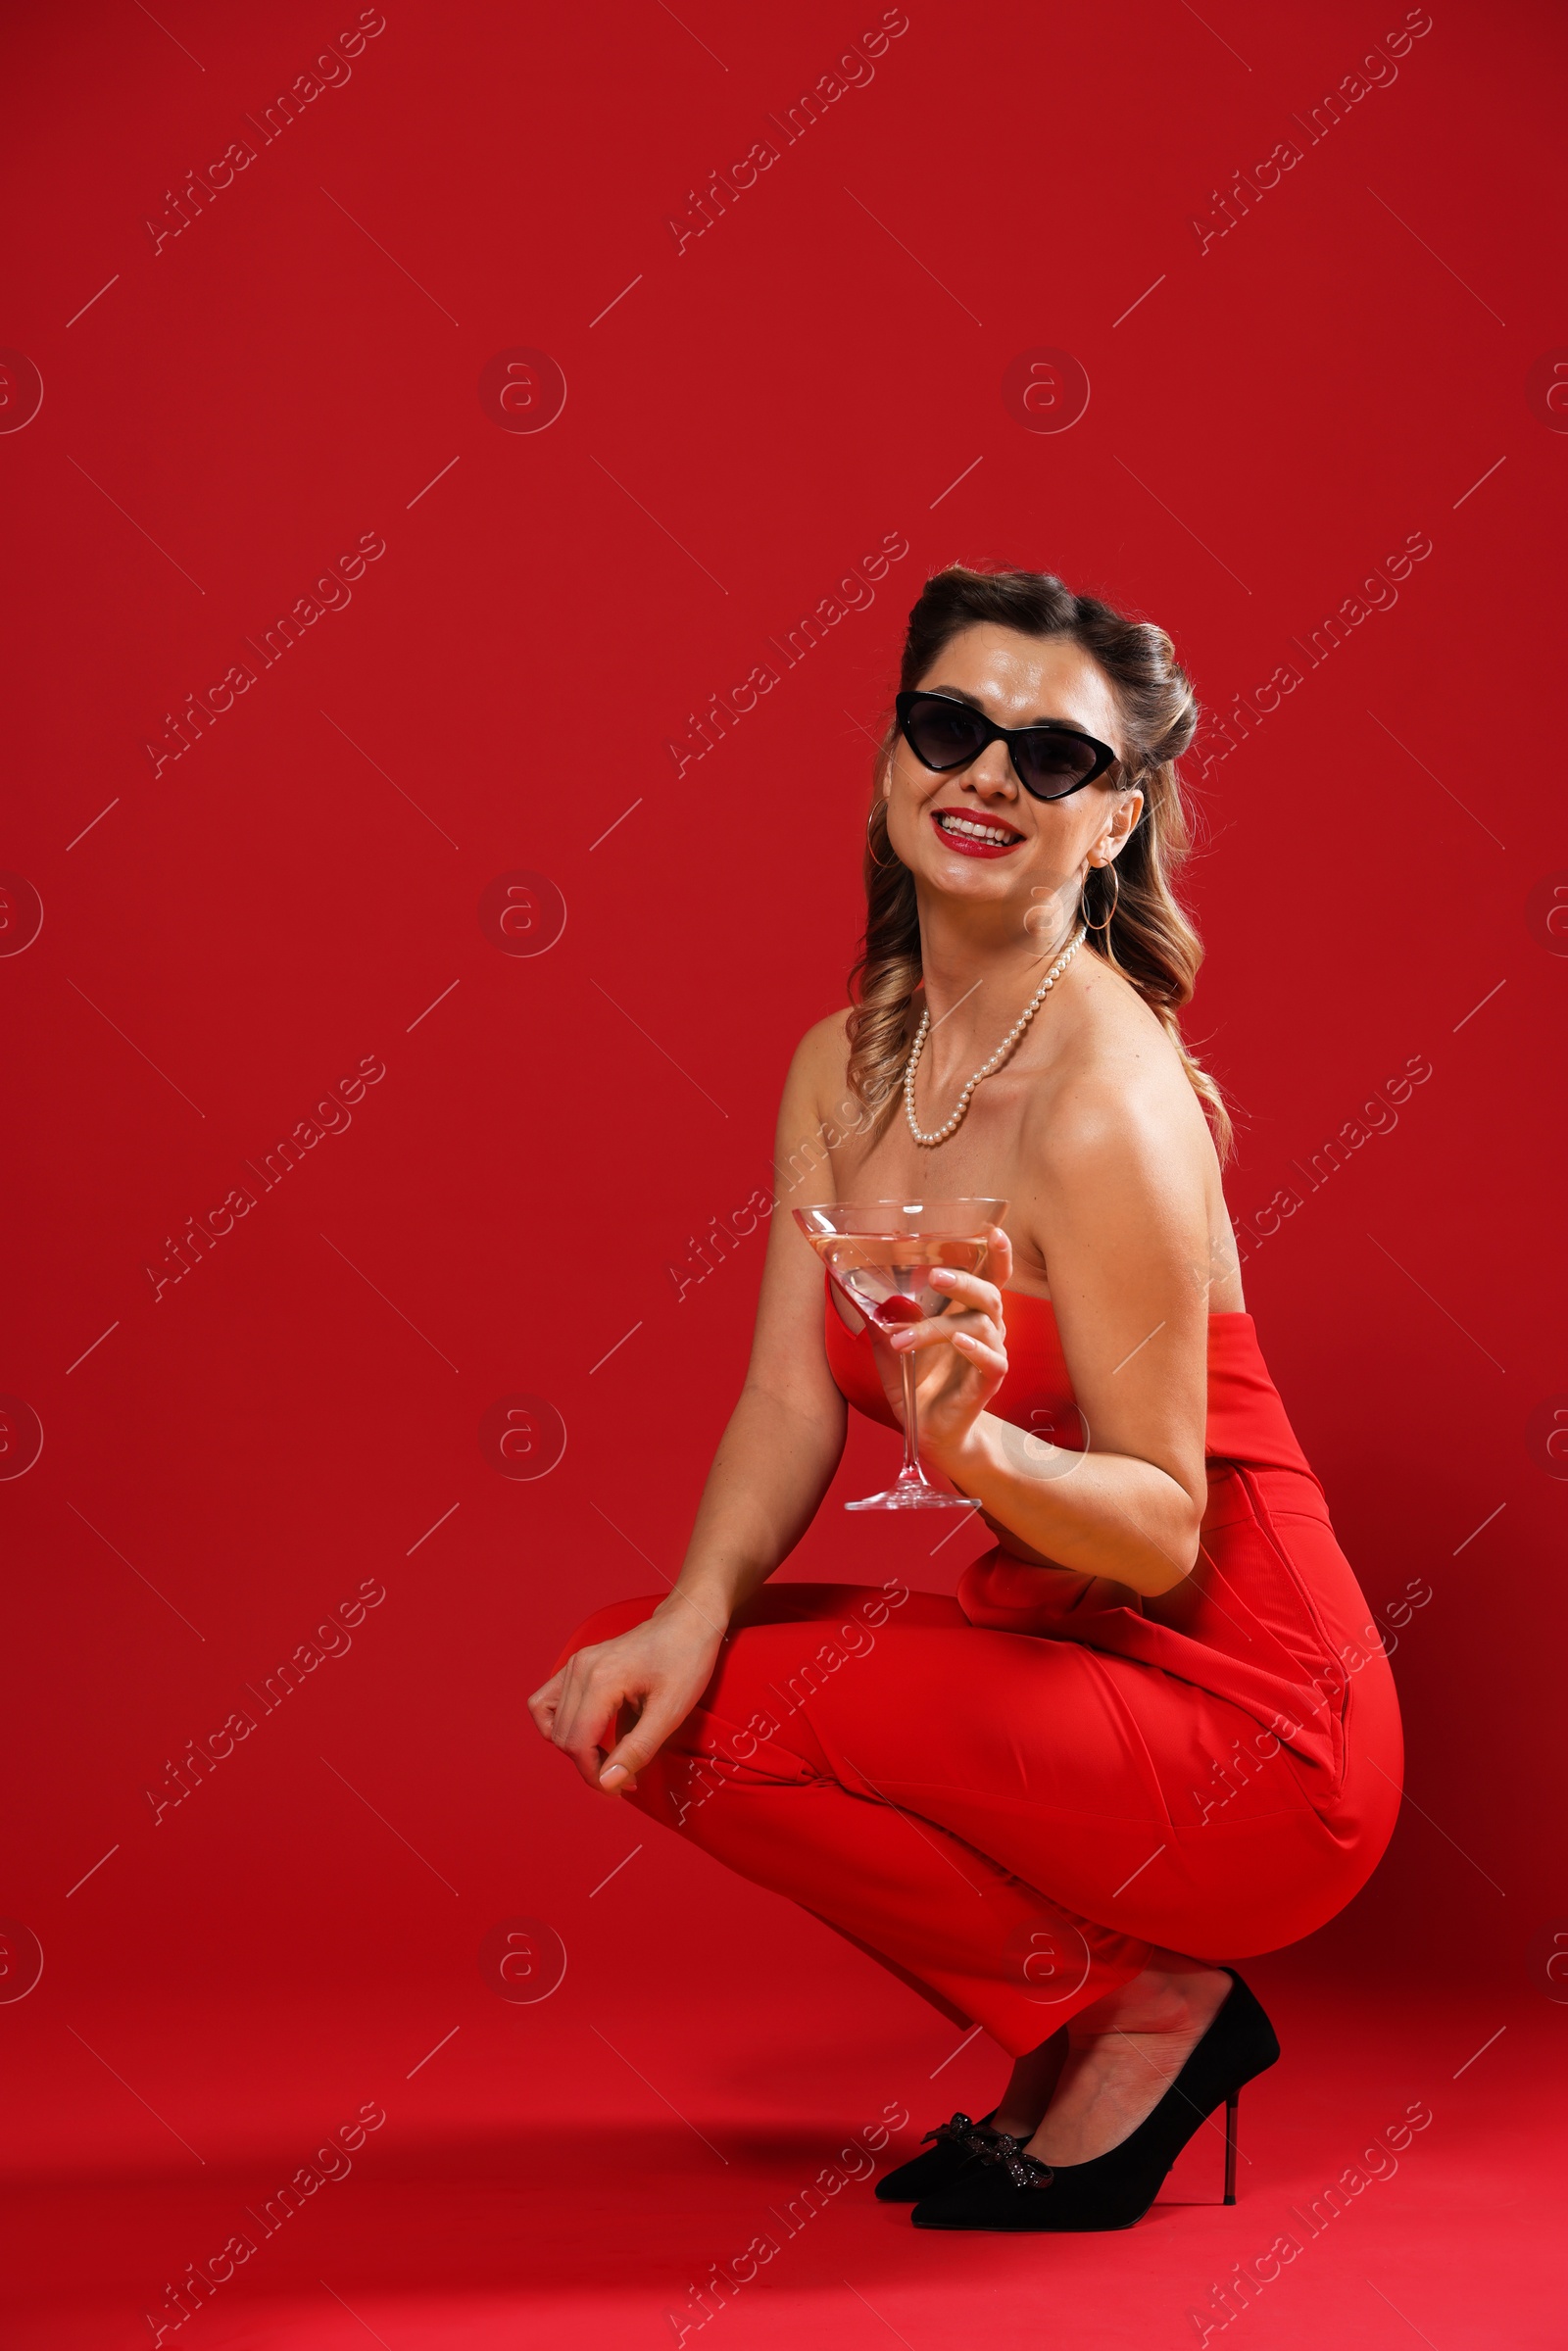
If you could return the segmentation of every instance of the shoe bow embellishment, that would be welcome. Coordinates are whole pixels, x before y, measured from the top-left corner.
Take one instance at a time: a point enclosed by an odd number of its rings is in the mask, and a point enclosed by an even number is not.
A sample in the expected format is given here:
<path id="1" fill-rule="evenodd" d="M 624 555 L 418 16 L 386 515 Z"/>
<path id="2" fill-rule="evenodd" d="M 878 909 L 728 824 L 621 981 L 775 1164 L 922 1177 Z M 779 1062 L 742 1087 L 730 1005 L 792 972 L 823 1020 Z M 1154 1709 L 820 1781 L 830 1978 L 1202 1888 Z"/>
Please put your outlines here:
<path id="1" fill-rule="evenodd" d="M 998 2133 L 992 2145 L 980 2149 L 984 2161 L 1004 2166 L 1012 2184 L 1020 2190 L 1044 2189 L 1052 2183 L 1054 2175 L 1051 2167 L 1025 2152 L 1023 2142 L 1004 2133 Z"/>
<path id="2" fill-rule="evenodd" d="M 986 2143 L 973 2121 L 964 2113 L 960 2111 L 955 2114 L 949 2123 L 937 2127 L 924 2134 L 923 2140 L 966 2142 L 981 2146 Z"/>

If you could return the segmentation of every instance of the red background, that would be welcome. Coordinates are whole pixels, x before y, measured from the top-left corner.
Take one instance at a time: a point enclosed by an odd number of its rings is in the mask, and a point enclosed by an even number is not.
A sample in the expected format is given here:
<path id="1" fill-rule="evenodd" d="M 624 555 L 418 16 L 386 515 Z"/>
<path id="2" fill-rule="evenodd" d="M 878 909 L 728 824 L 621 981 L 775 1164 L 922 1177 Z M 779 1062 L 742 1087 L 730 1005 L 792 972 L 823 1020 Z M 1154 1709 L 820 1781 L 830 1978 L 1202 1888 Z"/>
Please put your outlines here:
<path id="1" fill-rule="evenodd" d="M 42 931 L 0 966 L 19 1061 L 2 1387 L 39 1416 L 43 1452 L 0 1492 L 8 1547 L 8 1914 L 42 1946 L 42 1981 L 0 2012 L 15 2087 L 17 2343 L 131 2345 L 174 2280 L 366 2100 L 388 2115 L 362 2154 L 175 2336 L 230 2345 L 673 2340 L 664 2316 L 885 2103 L 929 2122 L 995 2097 L 997 2064 L 819 1926 L 588 1794 L 535 1739 L 522 1700 L 587 1609 L 671 1575 L 746 1357 L 761 1240 L 677 1298 L 692 1240 L 766 1180 L 777 1090 L 798 1034 L 845 999 L 871 750 L 919 581 L 953 559 L 1040 565 L 1164 623 L 1213 712 L 1296 661 L 1303 681 L 1202 783 L 1190 893 L 1209 953 L 1188 1030 L 1239 1108 L 1232 1210 L 1305 1196 L 1245 1267 L 1265 1351 L 1373 1607 L 1429 1585 L 1396 1649 L 1412 1798 L 1377 1879 L 1321 1936 L 1249 1969 L 1279 2014 L 1287 2058 L 1243 2107 L 1250 2160 L 1236 2213 L 1165 2206 L 1125 2241 L 920 2240 L 858 2185 L 721 2314 L 729 2342 L 990 2340 L 1196 2341 L 1188 2315 L 1413 2097 L 1436 2117 L 1401 2164 L 1268 2289 L 1253 2339 L 1546 2343 L 1542 2219 L 1559 2210 L 1533 2117 L 1564 2025 L 1542 1956 L 1559 1912 L 1563 1469 L 1546 1433 L 1568 1391 L 1559 1300 L 1563 939 L 1546 912 L 1568 856 L 1558 765 L 1562 435 L 1546 391 L 1563 322 L 1562 22 L 1546 7 L 1440 7 L 1388 81 L 1313 141 L 1299 123 L 1402 13 L 928 6 L 792 145 L 768 129 L 879 11 L 396 4 L 341 80 L 266 146 L 246 128 L 356 12 L 111 4 L 11 12 L 5 144 L 24 226 L 1 335 L 41 373 L 42 409 L 0 444 L 14 516 L 4 864 L 42 899 Z M 963 1547 L 841 1519 L 893 1442 L 864 1430 L 790 1573 L 952 1584 Z M 386 1598 L 182 1803 L 156 1820 L 146 1790 L 367 1581 Z M 909 552 L 683 777 L 667 748 L 890 533 Z M 386 553 L 176 761 L 144 749 L 367 532 Z M 367 1055 L 386 1074 L 176 1286 L 145 1271 Z M 569 1963 L 548 2001 L 503 2001 L 477 1965 L 485 1934 L 518 1915 L 546 1921 Z M 1073 356 L 1091 398 L 1069 430 L 1032 430 L 1001 387 L 1011 363 L 1044 347 Z M 567 399 L 546 430 L 503 430 L 480 371 L 518 347 L 550 355 Z M 567 922 L 545 954 L 503 953 L 480 898 L 517 870 L 549 877 Z M 505 1477 L 480 1426 L 518 1393 L 555 1407 L 567 1445 L 548 1476 Z M 1316 1193 L 1292 1174 L 1413 1055 L 1433 1074 Z M 1292 650 L 1415 532 L 1432 554 L 1314 669 Z M 665 220 L 765 135 L 779 159 L 682 251 Z M 144 221 L 242 136 L 256 159 L 158 248 Z M 1204 249 L 1191 220 L 1287 138 L 1301 159 Z"/>

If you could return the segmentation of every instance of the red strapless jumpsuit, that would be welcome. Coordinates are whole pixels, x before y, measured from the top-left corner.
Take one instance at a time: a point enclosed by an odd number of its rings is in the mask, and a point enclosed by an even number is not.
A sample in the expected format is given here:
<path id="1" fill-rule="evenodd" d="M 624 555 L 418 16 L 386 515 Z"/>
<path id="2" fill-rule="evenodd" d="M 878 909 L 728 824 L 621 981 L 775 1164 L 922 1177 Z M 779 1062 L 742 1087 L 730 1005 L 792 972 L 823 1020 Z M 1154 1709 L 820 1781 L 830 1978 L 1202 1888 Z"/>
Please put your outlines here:
<path id="1" fill-rule="evenodd" d="M 1366 1882 L 1387 1846 L 1399 1804 L 1403 1753 L 1396 1692 L 1369 1612 L 1262 1358 L 1250 1314 L 1209 1317 L 1206 1442 L 1208 1497 L 1198 1566 L 1174 1593 L 1128 1602 L 1102 1580 L 1025 1565 L 998 1547 L 963 1568 L 955 1597 L 884 1586 L 770 1584 L 737 1614 L 704 1697 L 626 1799 L 751 1880 L 784 1893 L 877 1959 L 958 2025 L 981 2024 L 1013 2056 L 1034 2048 L 1070 2016 L 1141 1971 L 1153 1944 L 1215 1962 L 1285 1946 L 1328 1922 Z M 1076 1451 L 1085 1444 L 1050 1301 L 1007 1294 L 1008 1376 L 988 1409 Z M 894 1426 L 865 1333 L 854 1337 L 828 1298 L 825 1346 L 833 1377 L 852 1405 Z M 643 1621 L 659 1594 L 604 1608 L 579 1627 L 560 1658 Z"/>

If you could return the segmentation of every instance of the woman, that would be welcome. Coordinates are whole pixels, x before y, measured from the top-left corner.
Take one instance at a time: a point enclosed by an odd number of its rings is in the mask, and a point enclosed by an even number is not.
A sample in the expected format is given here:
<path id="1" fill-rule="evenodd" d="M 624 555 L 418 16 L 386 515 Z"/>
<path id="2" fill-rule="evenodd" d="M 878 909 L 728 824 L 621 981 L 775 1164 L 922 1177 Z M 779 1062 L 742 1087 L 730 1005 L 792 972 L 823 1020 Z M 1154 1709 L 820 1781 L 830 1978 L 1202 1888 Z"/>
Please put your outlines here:
<path id="1" fill-rule="evenodd" d="M 1167 636 L 1042 574 L 953 567 L 929 579 L 909 617 L 896 722 L 882 749 L 867 835 L 868 918 L 854 1005 L 807 1032 L 786 1079 L 777 1137 L 781 1201 L 1005 1199 L 984 1275 L 946 1274 L 953 1307 L 887 1340 L 851 1326 L 791 1216 L 773 1215 L 749 1376 L 712 1466 L 678 1585 L 590 1617 L 530 1705 L 538 1727 L 587 1778 L 833 1926 L 961 2026 L 983 2025 L 1015 2061 L 996 2107 L 978 2124 L 959 2114 L 876 2190 L 930 2228 L 1057 2231 L 1128 2227 L 1147 2210 L 1180 2146 L 1225 2102 L 1230 2195 L 1235 2096 L 1279 2051 L 1266 2016 L 1225 1958 L 1276 1948 L 1322 1927 L 1369 1878 L 1393 1833 L 1403 1756 L 1388 1661 L 1354 1647 L 1368 1611 L 1258 1350 L 1221 1185 L 1230 1122 L 1178 1029 L 1201 952 L 1170 886 L 1189 842 L 1174 763 L 1193 738 L 1197 704 Z M 812 1519 L 842 1454 L 849 1402 L 895 1426 L 904 1349 L 915 1351 L 921 1458 L 978 1504 L 997 1546 L 962 1570 L 955 1596 L 767 1581 Z"/>

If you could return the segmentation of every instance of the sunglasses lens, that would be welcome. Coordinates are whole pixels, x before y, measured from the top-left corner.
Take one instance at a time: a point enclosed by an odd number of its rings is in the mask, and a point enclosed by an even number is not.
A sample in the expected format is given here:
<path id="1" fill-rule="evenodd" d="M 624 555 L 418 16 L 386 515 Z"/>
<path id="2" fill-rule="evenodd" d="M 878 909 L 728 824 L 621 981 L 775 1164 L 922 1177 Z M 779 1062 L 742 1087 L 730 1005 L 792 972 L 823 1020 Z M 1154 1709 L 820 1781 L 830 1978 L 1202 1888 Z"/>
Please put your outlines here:
<path id="1" fill-rule="evenodd" d="M 919 759 L 935 770 L 948 770 L 967 763 L 977 757 L 982 746 L 983 730 L 973 715 L 955 703 L 935 699 L 915 702 L 910 708 L 906 724 L 906 734 Z"/>
<path id="2" fill-rule="evenodd" d="M 988 732 L 979 714 L 953 701 L 933 696 L 914 699 L 907 707 L 904 734 L 918 758 L 932 770 L 949 771 L 972 762 L 985 747 Z M 1052 726 L 1027 729 L 1013 748 L 1021 780 L 1034 796 L 1046 799 L 1058 798 L 1078 787 L 1096 770 L 1097 750 L 1090 742 Z"/>
<path id="3" fill-rule="evenodd" d="M 1096 765 L 1096 750 L 1085 740 L 1048 728 L 1029 729 L 1024 743 L 1016 747 L 1020 773 L 1028 789 L 1039 797 L 1059 797 L 1085 781 Z"/>

